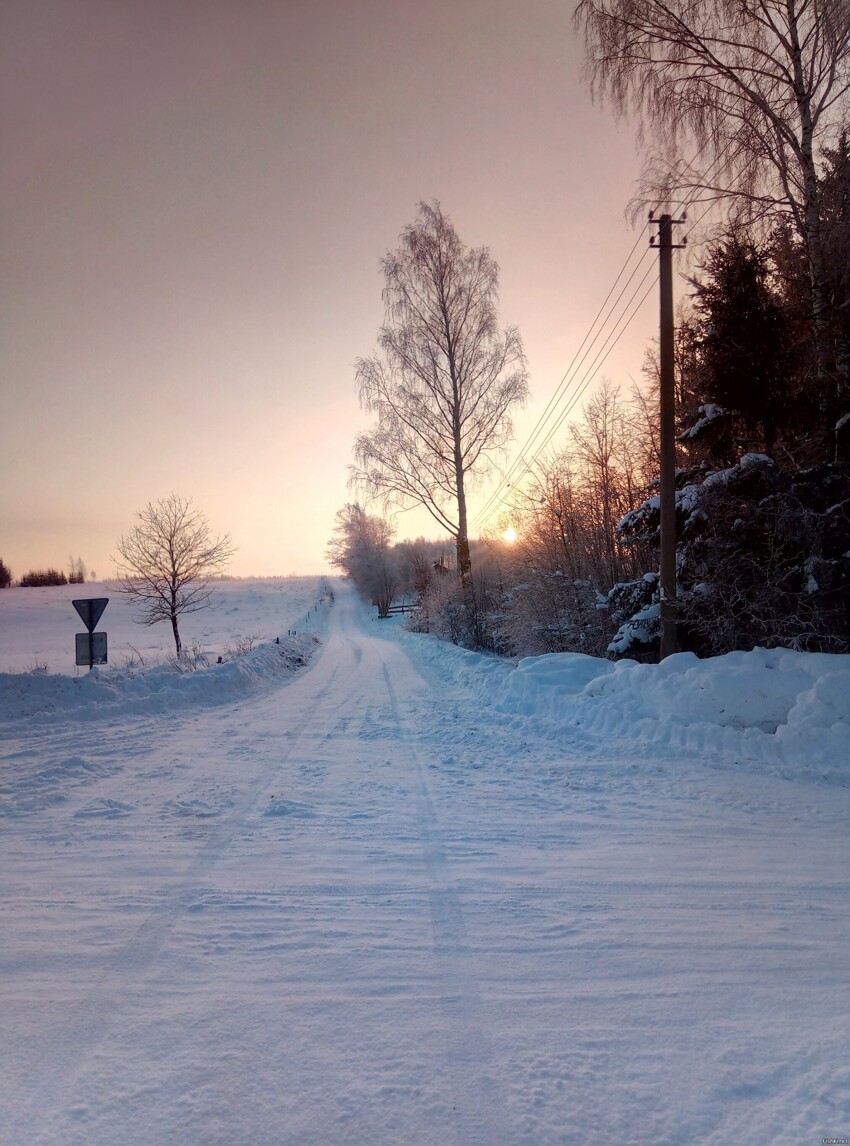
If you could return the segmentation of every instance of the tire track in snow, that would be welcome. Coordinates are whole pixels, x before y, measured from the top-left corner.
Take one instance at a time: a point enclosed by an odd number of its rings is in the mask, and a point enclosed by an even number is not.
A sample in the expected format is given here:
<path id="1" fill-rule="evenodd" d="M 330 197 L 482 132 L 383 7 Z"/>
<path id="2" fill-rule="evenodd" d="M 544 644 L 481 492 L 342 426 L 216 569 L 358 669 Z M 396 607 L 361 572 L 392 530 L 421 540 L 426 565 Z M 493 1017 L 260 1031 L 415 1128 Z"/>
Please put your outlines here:
<path id="1" fill-rule="evenodd" d="M 6 1132 L 14 1135 L 8 1140 L 33 1143 L 52 1140 L 40 1115 L 57 1110 L 59 1093 L 81 1073 L 119 1015 L 124 996 L 147 972 L 177 922 L 195 901 L 200 876 L 214 866 L 245 827 L 255 805 L 277 771 L 298 751 L 312 726 L 321 721 L 321 707 L 334 697 L 334 687 L 342 666 L 336 662 L 311 704 L 301 707 L 301 715 L 278 752 L 275 744 L 272 767 L 264 766 L 234 806 L 215 825 L 177 882 L 162 891 L 161 900 L 118 951 L 111 958 L 98 983 L 73 1008 L 72 1013 L 56 1031 L 50 1056 L 40 1062 L 27 1088 L 15 1098 L 14 1112 L 7 1106 Z M 256 745 L 250 730 L 232 743 L 231 750 Z M 316 656 L 310 671 L 320 664 L 324 649 Z"/>
<path id="2" fill-rule="evenodd" d="M 413 768 L 418 831 L 430 883 L 429 896 L 434 949 L 444 987 L 441 1003 L 446 1022 L 450 1075 L 457 1080 L 453 1097 L 459 1121 L 457 1139 L 460 1146 L 493 1146 L 518 1139 L 511 1131 L 492 1044 L 487 1031 L 485 1009 L 477 985 L 472 953 L 459 897 L 450 884 L 449 862 L 439 833 L 438 820 L 428 785 L 426 772 L 410 733 L 410 723 L 405 718 L 385 660 L 383 674 L 398 738 Z"/>

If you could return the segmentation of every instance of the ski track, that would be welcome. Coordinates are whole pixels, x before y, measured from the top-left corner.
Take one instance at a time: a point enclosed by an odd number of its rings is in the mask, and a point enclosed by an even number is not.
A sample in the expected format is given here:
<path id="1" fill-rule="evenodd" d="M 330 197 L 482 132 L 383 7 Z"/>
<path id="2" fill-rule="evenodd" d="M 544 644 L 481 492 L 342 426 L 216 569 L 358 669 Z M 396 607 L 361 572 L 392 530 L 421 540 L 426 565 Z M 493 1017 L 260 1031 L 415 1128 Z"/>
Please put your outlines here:
<path id="1" fill-rule="evenodd" d="M 325 646 L 308 667 L 278 689 L 189 717 L 142 718 L 22 734 L 4 754 L 2 1011 L 0 1140 L 13 1146 L 230 1144 L 550 1144 L 796 1143 L 849 1133 L 850 1033 L 846 988 L 847 792 L 741 773 L 671 751 L 647 752 L 575 729 L 557 739 L 547 724 L 476 709 L 407 651 L 411 642 L 369 624 L 349 591 L 339 592 Z"/>

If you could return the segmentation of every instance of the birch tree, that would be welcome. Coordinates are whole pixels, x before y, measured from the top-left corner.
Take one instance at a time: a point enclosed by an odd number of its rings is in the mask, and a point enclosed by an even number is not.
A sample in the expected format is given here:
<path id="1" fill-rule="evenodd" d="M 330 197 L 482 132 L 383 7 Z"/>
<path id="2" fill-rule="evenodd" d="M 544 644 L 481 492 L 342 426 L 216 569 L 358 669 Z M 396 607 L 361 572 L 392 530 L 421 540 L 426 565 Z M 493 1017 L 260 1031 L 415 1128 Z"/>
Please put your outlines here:
<path id="1" fill-rule="evenodd" d="M 813 318 L 821 376 L 829 372 L 829 293 L 826 287 L 820 164 L 847 124 L 850 104 L 850 3 L 846 0 L 580 0 L 574 18 L 585 34 L 588 75 L 594 92 L 611 96 L 617 112 L 634 112 L 657 145 L 643 174 L 643 202 L 684 198 L 696 202 L 725 201 L 744 222 L 789 215 L 806 249 L 811 283 Z M 699 148 L 699 170 L 683 161 L 683 146 L 693 140 Z M 842 389 L 850 385 L 846 361 L 834 361 Z"/>
<path id="2" fill-rule="evenodd" d="M 389 609 L 401 589 L 402 577 L 394 548 L 391 544 L 393 533 L 392 525 L 383 518 L 366 514 L 360 505 L 355 503 L 347 505 L 337 513 L 335 530 L 327 549 L 328 560 L 351 577 L 362 597 L 378 607 L 380 617 L 388 617 Z"/>
<path id="3" fill-rule="evenodd" d="M 510 409 L 527 397 L 527 373 L 521 340 L 516 328 L 499 329 L 497 314 L 498 268 L 487 247 L 468 249 L 437 202 L 420 205 L 418 219 L 403 231 L 398 248 L 383 258 L 385 321 L 378 335 L 379 353 L 357 361 L 357 382 L 362 408 L 377 416 L 377 426 L 356 438 L 354 480 L 375 495 L 402 507 L 423 506 L 455 540 L 458 572 L 465 590 L 469 590 L 471 569 L 467 516 L 467 495 L 470 479 L 485 472 L 493 453 L 505 445 L 511 434 Z"/>

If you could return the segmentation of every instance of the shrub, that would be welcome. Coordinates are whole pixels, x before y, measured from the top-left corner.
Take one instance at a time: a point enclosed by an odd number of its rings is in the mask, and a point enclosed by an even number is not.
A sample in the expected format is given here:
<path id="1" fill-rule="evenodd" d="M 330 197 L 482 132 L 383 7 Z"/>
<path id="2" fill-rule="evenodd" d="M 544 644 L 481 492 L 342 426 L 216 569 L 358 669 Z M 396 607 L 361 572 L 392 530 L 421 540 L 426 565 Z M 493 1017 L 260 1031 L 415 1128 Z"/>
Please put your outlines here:
<path id="1" fill-rule="evenodd" d="M 69 565 L 68 584 L 83 584 L 86 580 L 86 568 L 84 563 L 80 557 L 69 559 Z"/>
<path id="2" fill-rule="evenodd" d="M 47 586 L 64 585 L 68 584 L 68 579 L 64 573 L 53 568 L 49 568 L 45 570 L 32 570 L 20 578 L 20 585 L 23 587 L 40 587 Z"/>

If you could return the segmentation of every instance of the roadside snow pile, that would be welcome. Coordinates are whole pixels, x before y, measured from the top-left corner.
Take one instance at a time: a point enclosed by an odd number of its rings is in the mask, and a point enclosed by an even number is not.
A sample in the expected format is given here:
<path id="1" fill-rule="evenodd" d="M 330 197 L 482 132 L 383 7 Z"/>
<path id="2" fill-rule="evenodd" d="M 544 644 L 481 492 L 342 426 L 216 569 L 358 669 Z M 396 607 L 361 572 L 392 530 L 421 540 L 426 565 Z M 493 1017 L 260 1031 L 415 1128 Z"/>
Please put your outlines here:
<path id="1" fill-rule="evenodd" d="M 523 659 L 493 701 L 500 710 L 563 720 L 614 736 L 666 744 L 699 752 L 741 755 L 782 766 L 784 771 L 836 783 L 850 783 L 850 656 L 758 649 L 751 652 L 735 652 L 701 661 L 692 653 L 680 653 L 657 665 L 597 660 L 598 672 L 592 676 L 591 658 L 569 654 Z"/>
<path id="2" fill-rule="evenodd" d="M 551 721 L 556 731 L 570 725 L 609 736 L 686 749 L 701 754 L 762 761 L 787 778 L 811 779 L 846 785 L 850 782 L 850 655 L 800 653 L 781 649 L 735 652 L 702 661 L 692 653 L 679 653 L 656 665 L 624 660 L 617 663 L 581 654 L 553 654 L 523 659 L 514 667 L 494 659 L 444 645 L 427 638 L 422 647 L 431 666 L 503 713 Z"/>
<path id="3" fill-rule="evenodd" d="M 282 638 L 280 644 L 269 643 L 233 660 L 186 672 L 168 665 L 133 671 L 95 669 L 77 678 L 42 673 L 0 674 L 0 722 L 27 720 L 34 723 L 47 723 L 54 717 L 88 720 L 127 715 L 157 713 L 194 707 L 209 706 L 237 699 L 268 682 L 293 673 L 309 661 L 319 644 L 318 638 L 309 634 Z"/>

